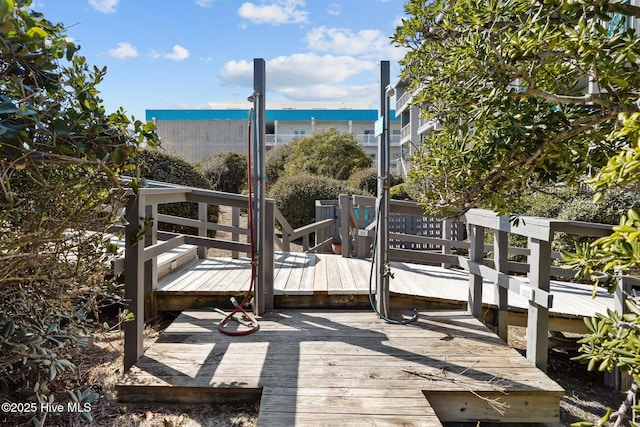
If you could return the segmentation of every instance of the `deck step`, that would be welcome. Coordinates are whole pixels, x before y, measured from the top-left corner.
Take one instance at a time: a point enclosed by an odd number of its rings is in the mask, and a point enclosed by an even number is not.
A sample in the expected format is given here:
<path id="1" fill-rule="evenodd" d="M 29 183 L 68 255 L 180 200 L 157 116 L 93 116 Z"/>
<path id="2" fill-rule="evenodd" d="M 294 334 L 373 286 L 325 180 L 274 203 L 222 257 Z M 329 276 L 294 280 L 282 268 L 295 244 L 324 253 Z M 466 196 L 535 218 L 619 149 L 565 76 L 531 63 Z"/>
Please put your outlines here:
<path id="1" fill-rule="evenodd" d="M 159 280 L 171 273 L 189 265 L 189 264 L 197 259 L 197 246 L 191 245 L 181 245 L 159 256 L 157 260 L 157 276 Z"/>
<path id="2" fill-rule="evenodd" d="M 334 388 L 278 388 L 266 387 L 263 392 L 258 420 L 258 426 L 263 427 L 298 426 L 358 426 L 366 425 L 385 426 L 430 426 L 437 427 L 442 425 L 435 412 L 420 390 L 410 389 Z"/>
<path id="3" fill-rule="evenodd" d="M 157 277 L 159 281 L 171 273 L 175 272 L 188 265 L 197 259 L 197 246 L 185 244 L 172 249 L 164 253 L 157 257 Z M 111 241 L 118 246 L 123 253 L 119 256 L 114 257 L 111 261 L 111 269 L 115 275 L 124 273 L 124 242 L 120 239 L 114 236 Z"/>
<path id="4" fill-rule="evenodd" d="M 279 310 L 270 312 L 259 318 L 260 330 L 252 335 L 232 337 L 218 333 L 217 324 L 222 317 L 215 311 L 184 311 L 147 350 L 143 356 L 117 386 L 118 398 L 123 401 L 181 401 L 212 402 L 240 400 L 249 401 L 261 400 L 258 422 L 260 426 L 352 425 L 415 426 L 439 426 L 441 421 L 557 422 L 559 418 L 559 402 L 564 390 L 465 311 L 421 311 L 418 321 L 407 326 L 386 324 L 369 311 L 309 310 Z"/>
<path id="5" fill-rule="evenodd" d="M 369 283 L 371 264 L 370 260 L 344 257 L 328 254 L 294 253 L 275 253 L 274 306 L 281 308 L 365 308 L 369 306 Z M 196 260 L 183 269 L 169 274 L 158 281 L 157 306 L 159 311 L 177 311 L 195 309 L 211 305 L 228 306 L 230 296 L 237 296 L 247 291 L 250 283 L 251 261 L 248 257 L 236 258 L 208 258 Z M 439 267 L 397 262 L 392 262 L 391 266 L 394 276 L 390 281 L 391 305 L 429 309 L 465 309 L 468 301 L 469 275 L 467 271 L 446 269 Z M 552 281 L 551 287 L 555 303 L 550 311 L 550 330 L 567 332 L 586 333 L 586 328 L 582 318 L 614 308 L 614 296 L 601 289 L 594 300 L 591 286 Z M 509 293 L 510 314 L 508 318 L 509 324 L 526 327 L 528 302 L 519 294 Z M 489 310 L 496 307 L 494 289 L 486 282 L 483 294 L 483 303 Z"/>

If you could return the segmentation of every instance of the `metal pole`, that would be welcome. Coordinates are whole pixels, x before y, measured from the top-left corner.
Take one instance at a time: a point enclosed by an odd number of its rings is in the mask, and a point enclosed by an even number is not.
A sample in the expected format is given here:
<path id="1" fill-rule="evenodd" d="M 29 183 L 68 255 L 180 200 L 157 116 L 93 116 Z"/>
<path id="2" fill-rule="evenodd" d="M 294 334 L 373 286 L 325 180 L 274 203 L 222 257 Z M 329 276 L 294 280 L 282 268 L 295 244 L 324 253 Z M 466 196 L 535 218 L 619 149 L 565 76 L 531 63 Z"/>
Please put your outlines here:
<path id="1" fill-rule="evenodd" d="M 255 126 L 255 135 L 253 148 L 254 154 L 253 180 L 254 198 L 254 215 L 253 222 L 258 264 L 256 287 L 254 295 L 254 314 L 262 314 L 266 311 L 265 300 L 265 265 L 262 261 L 265 247 L 265 211 L 266 207 L 264 178 L 265 174 L 265 145 L 266 123 L 265 119 L 266 104 L 265 99 L 266 79 L 265 60 L 257 57 L 254 61 Z"/>
<path id="2" fill-rule="evenodd" d="M 388 239 L 389 219 L 388 215 L 389 207 L 389 141 L 389 114 L 387 88 L 390 84 L 390 61 L 380 61 L 380 92 L 379 115 L 384 121 L 382 134 L 378 136 L 378 167 L 377 216 L 378 226 L 376 232 L 376 252 L 375 265 L 377 274 L 376 281 L 376 303 L 378 312 L 385 317 L 389 317 L 389 260 L 388 253 L 389 243 Z"/>

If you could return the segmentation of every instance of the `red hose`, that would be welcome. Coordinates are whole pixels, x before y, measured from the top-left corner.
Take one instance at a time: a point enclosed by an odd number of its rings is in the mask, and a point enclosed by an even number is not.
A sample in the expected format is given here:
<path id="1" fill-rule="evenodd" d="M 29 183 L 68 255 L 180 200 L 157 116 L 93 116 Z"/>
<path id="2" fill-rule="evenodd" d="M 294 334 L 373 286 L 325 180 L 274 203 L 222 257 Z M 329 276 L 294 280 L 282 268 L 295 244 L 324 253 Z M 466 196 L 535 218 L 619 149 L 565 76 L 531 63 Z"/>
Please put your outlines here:
<path id="1" fill-rule="evenodd" d="M 249 289 L 240 305 L 232 297 L 232 302 L 234 305 L 234 310 L 230 313 L 218 323 L 218 330 L 225 335 L 234 336 L 241 336 L 250 334 L 259 330 L 259 324 L 255 318 L 244 310 L 244 306 L 248 303 L 252 295 L 256 274 L 257 263 L 256 258 L 253 215 L 254 211 L 253 206 L 253 189 L 251 171 L 252 158 L 251 153 L 251 110 L 249 111 L 248 132 L 247 138 L 248 142 L 248 159 L 247 163 L 248 185 L 248 222 L 250 239 L 251 255 L 251 276 Z M 249 329 L 238 331 L 233 331 L 225 329 L 225 325 L 234 317 L 234 314 L 242 314 L 242 319 L 250 324 Z"/>

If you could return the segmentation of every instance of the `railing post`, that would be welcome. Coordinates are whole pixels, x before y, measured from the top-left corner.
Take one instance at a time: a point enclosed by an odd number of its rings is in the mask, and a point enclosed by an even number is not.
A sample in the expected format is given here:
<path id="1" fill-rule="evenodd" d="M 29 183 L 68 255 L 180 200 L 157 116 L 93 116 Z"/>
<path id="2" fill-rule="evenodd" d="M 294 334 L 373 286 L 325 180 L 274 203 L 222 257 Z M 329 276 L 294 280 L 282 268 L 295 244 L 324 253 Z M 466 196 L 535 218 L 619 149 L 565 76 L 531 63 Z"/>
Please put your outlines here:
<path id="1" fill-rule="evenodd" d="M 232 226 L 235 227 L 239 227 L 240 223 L 239 207 L 232 207 Z M 239 234 L 234 232 L 231 236 L 232 240 L 236 242 L 239 241 Z M 232 251 L 231 255 L 232 259 L 236 259 L 240 256 L 239 255 L 238 251 Z M 251 256 L 250 252 L 247 256 Z"/>
<path id="2" fill-rule="evenodd" d="M 371 218 L 371 214 L 367 219 L 367 211 L 370 207 L 364 204 L 355 204 L 356 196 L 353 196 L 352 203 L 352 209 L 354 212 L 354 217 L 356 206 L 358 210 L 357 221 L 357 229 L 360 230 L 369 226 L 370 222 L 375 221 L 375 218 Z M 358 231 L 356 245 L 356 249 L 357 257 L 363 259 L 369 257 L 371 253 L 372 238 L 364 234 L 360 235 Z M 373 213 L 374 217 L 375 213 Z"/>
<path id="3" fill-rule="evenodd" d="M 208 219 L 207 211 L 208 205 L 207 203 L 199 202 L 198 205 L 198 218 L 201 224 L 198 228 L 198 237 L 207 237 L 207 229 L 205 224 Z M 202 259 L 206 258 L 206 254 L 207 248 L 203 246 L 199 246 L 197 250 L 198 258 Z"/>
<path id="4" fill-rule="evenodd" d="M 453 220 L 450 218 L 444 218 L 441 223 L 441 237 L 448 241 L 452 241 L 452 226 Z M 442 246 L 441 253 L 447 255 L 451 254 L 451 246 Z M 442 263 L 441 266 L 442 268 L 447 269 L 451 267 L 451 263 Z"/>
<path id="5" fill-rule="evenodd" d="M 157 314 L 156 296 L 155 293 L 157 286 L 157 257 L 154 257 L 144 263 L 144 291 L 145 313 L 144 320 L 147 321 L 153 319 Z M 145 247 L 157 244 L 157 238 L 158 224 L 157 220 L 158 208 L 157 204 L 145 206 L 145 213 L 147 217 L 153 218 L 153 223 L 150 232 L 144 237 Z"/>
<path id="6" fill-rule="evenodd" d="M 629 313 L 629 309 L 625 303 L 627 296 L 631 294 L 634 282 L 638 281 L 630 276 L 620 275 L 615 289 L 614 302 L 615 311 L 622 315 Z M 631 386 L 632 380 L 630 375 L 620 372 L 620 368 L 616 367 L 610 372 L 604 372 L 604 382 L 605 386 L 612 388 L 617 391 L 627 391 Z"/>
<path id="7" fill-rule="evenodd" d="M 144 196 L 140 193 L 128 197 L 125 214 L 127 223 L 125 230 L 125 257 L 124 266 L 125 299 L 128 303 L 128 308 L 135 316 L 134 320 L 124 323 L 123 327 L 124 333 L 124 372 L 128 371 L 131 367 L 143 354 L 144 310 L 144 276 L 143 255 L 145 240 L 137 238 L 140 227 L 140 217 L 144 216 Z"/>
<path id="8" fill-rule="evenodd" d="M 631 276 L 621 275 L 616 286 L 614 298 L 615 310 L 622 315 L 629 313 L 629 310 L 626 304 L 626 300 L 627 296 L 631 294 L 634 280 Z"/>
<path id="9" fill-rule="evenodd" d="M 350 217 L 350 213 L 352 210 L 352 200 L 350 196 L 346 194 L 339 194 L 340 218 L 340 228 L 339 233 L 342 244 L 342 256 L 347 258 L 351 257 Z"/>
<path id="10" fill-rule="evenodd" d="M 481 275 L 470 273 L 469 278 L 469 288 L 468 309 L 475 318 L 482 321 L 482 292 L 483 280 Z M 472 263 L 477 263 L 482 264 L 484 259 L 484 240 L 485 230 L 482 226 L 471 224 L 470 227 L 470 259 Z"/>
<path id="11" fill-rule="evenodd" d="M 532 298 L 536 295 L 532 295 L 528 303 L 527 342 L 527 349 L 526 353 L 527 359 L 533 363 L 540 369 L 545 372 L 547 371 L 548 352 L 549 310 L 547 307 L 539 306 Z M 530 266 L 529 279 L 533 294 L 538 289 L 549 292 L 550 284 L 551 242 L 529 237 L 529 245 L 530 253 L 528 262 Z"/>
<path id="12" fill-rule="evenodd" d="M 508 289 L 500 285 L 500 283 L 496 283 L 495 288 L 495 292 L 497 304 L 497 317 L 496 321 L 497 327 L 497 335 L 506 342 L 508 339 Z M 499 272 L 508 274 L 508 233 L 500 230 L 494 230 L 494 269 Z M 500 217 L 506 220 L 509 221 L 509 217 Z"/>

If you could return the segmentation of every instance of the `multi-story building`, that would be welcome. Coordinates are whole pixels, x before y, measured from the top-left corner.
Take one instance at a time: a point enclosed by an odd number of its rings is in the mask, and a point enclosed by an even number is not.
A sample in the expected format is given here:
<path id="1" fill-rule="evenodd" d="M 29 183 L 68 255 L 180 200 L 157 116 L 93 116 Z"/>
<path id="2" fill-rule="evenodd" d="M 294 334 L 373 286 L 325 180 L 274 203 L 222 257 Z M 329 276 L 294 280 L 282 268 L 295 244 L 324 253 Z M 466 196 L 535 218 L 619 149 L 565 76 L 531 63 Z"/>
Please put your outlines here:
<path id="1" fill-rule="evenodd" d="M 396 173 L 404 178 L 411 166 L 410 156 L 417 150 L 422 139 L 438 126 L 437 120 L 433 119 L 426 119 L 421 116 L 420 108 L 412 105 L 412 100 L 414 93 L 410 91 L 406 82 L 400 81 L 395 85 L 396 97 L 396 108 L 395 112 L 396 116 L 400 121 L 400 155 L 396 164 Z"/>
<path id="2" fill-rule="evenodd" d="M 212 105 L 228 108 L 219 108 L 192 110 L 146 110 L 146 119 L 155 122 L 164 150 L 191 162 L 198 162 L 206 155 L 229 151 L 247 153 L 248 123 L 249 110 L 246 102 L 244 106 L 236 104 Z M 361 143 L 366 153 L 371 156 L 375 164 L 378 146 L 378 138 L 374 134 L 374 124 L 378 117 L 378 111 L 355 105 L 322 105 L 288 104 L 268 103 L 266 111 L 266 148 L 270 149 L 290 142 L 296 138 L 304 137 L 329 128 L 334 128 L 341 132 L 353 133 Z M 395 168 L 400 155 L 400 121 L 392 110 L 390 127 L 391 133 L 391 167 Z"/>
<path id="3" fill-rule="evenodd" d="M 396 117 L 400 119 L 401 134 L 400 139 L 400 155 L 396 163 L 396 173 L 405 178 L 408 171 L 412 166 L 410 159 L 411 155 L 417 150 L 424 137 L 440 125 L 436 119 L 426 119 L 421 116 L 420 108 L 411 104 L 415 92 L 410 91 L 407 83 L 401 80 L 395 85 L 396 99 Z M 623 17 L 618 13 L 613 13 L 609 22 L 605 25 L 610 34 L 619 31 L 624 31 L 629 28 L 633 28 L 636 34 L 640 34 L 640 18 L 631 16 Z M 584 85 L 586 93 L 596 93 L 600 90 L 595 82 L 585 78 Z M 640 6 L 640 0 L 628 0 L 627 3 L 633 6 Z"/>

